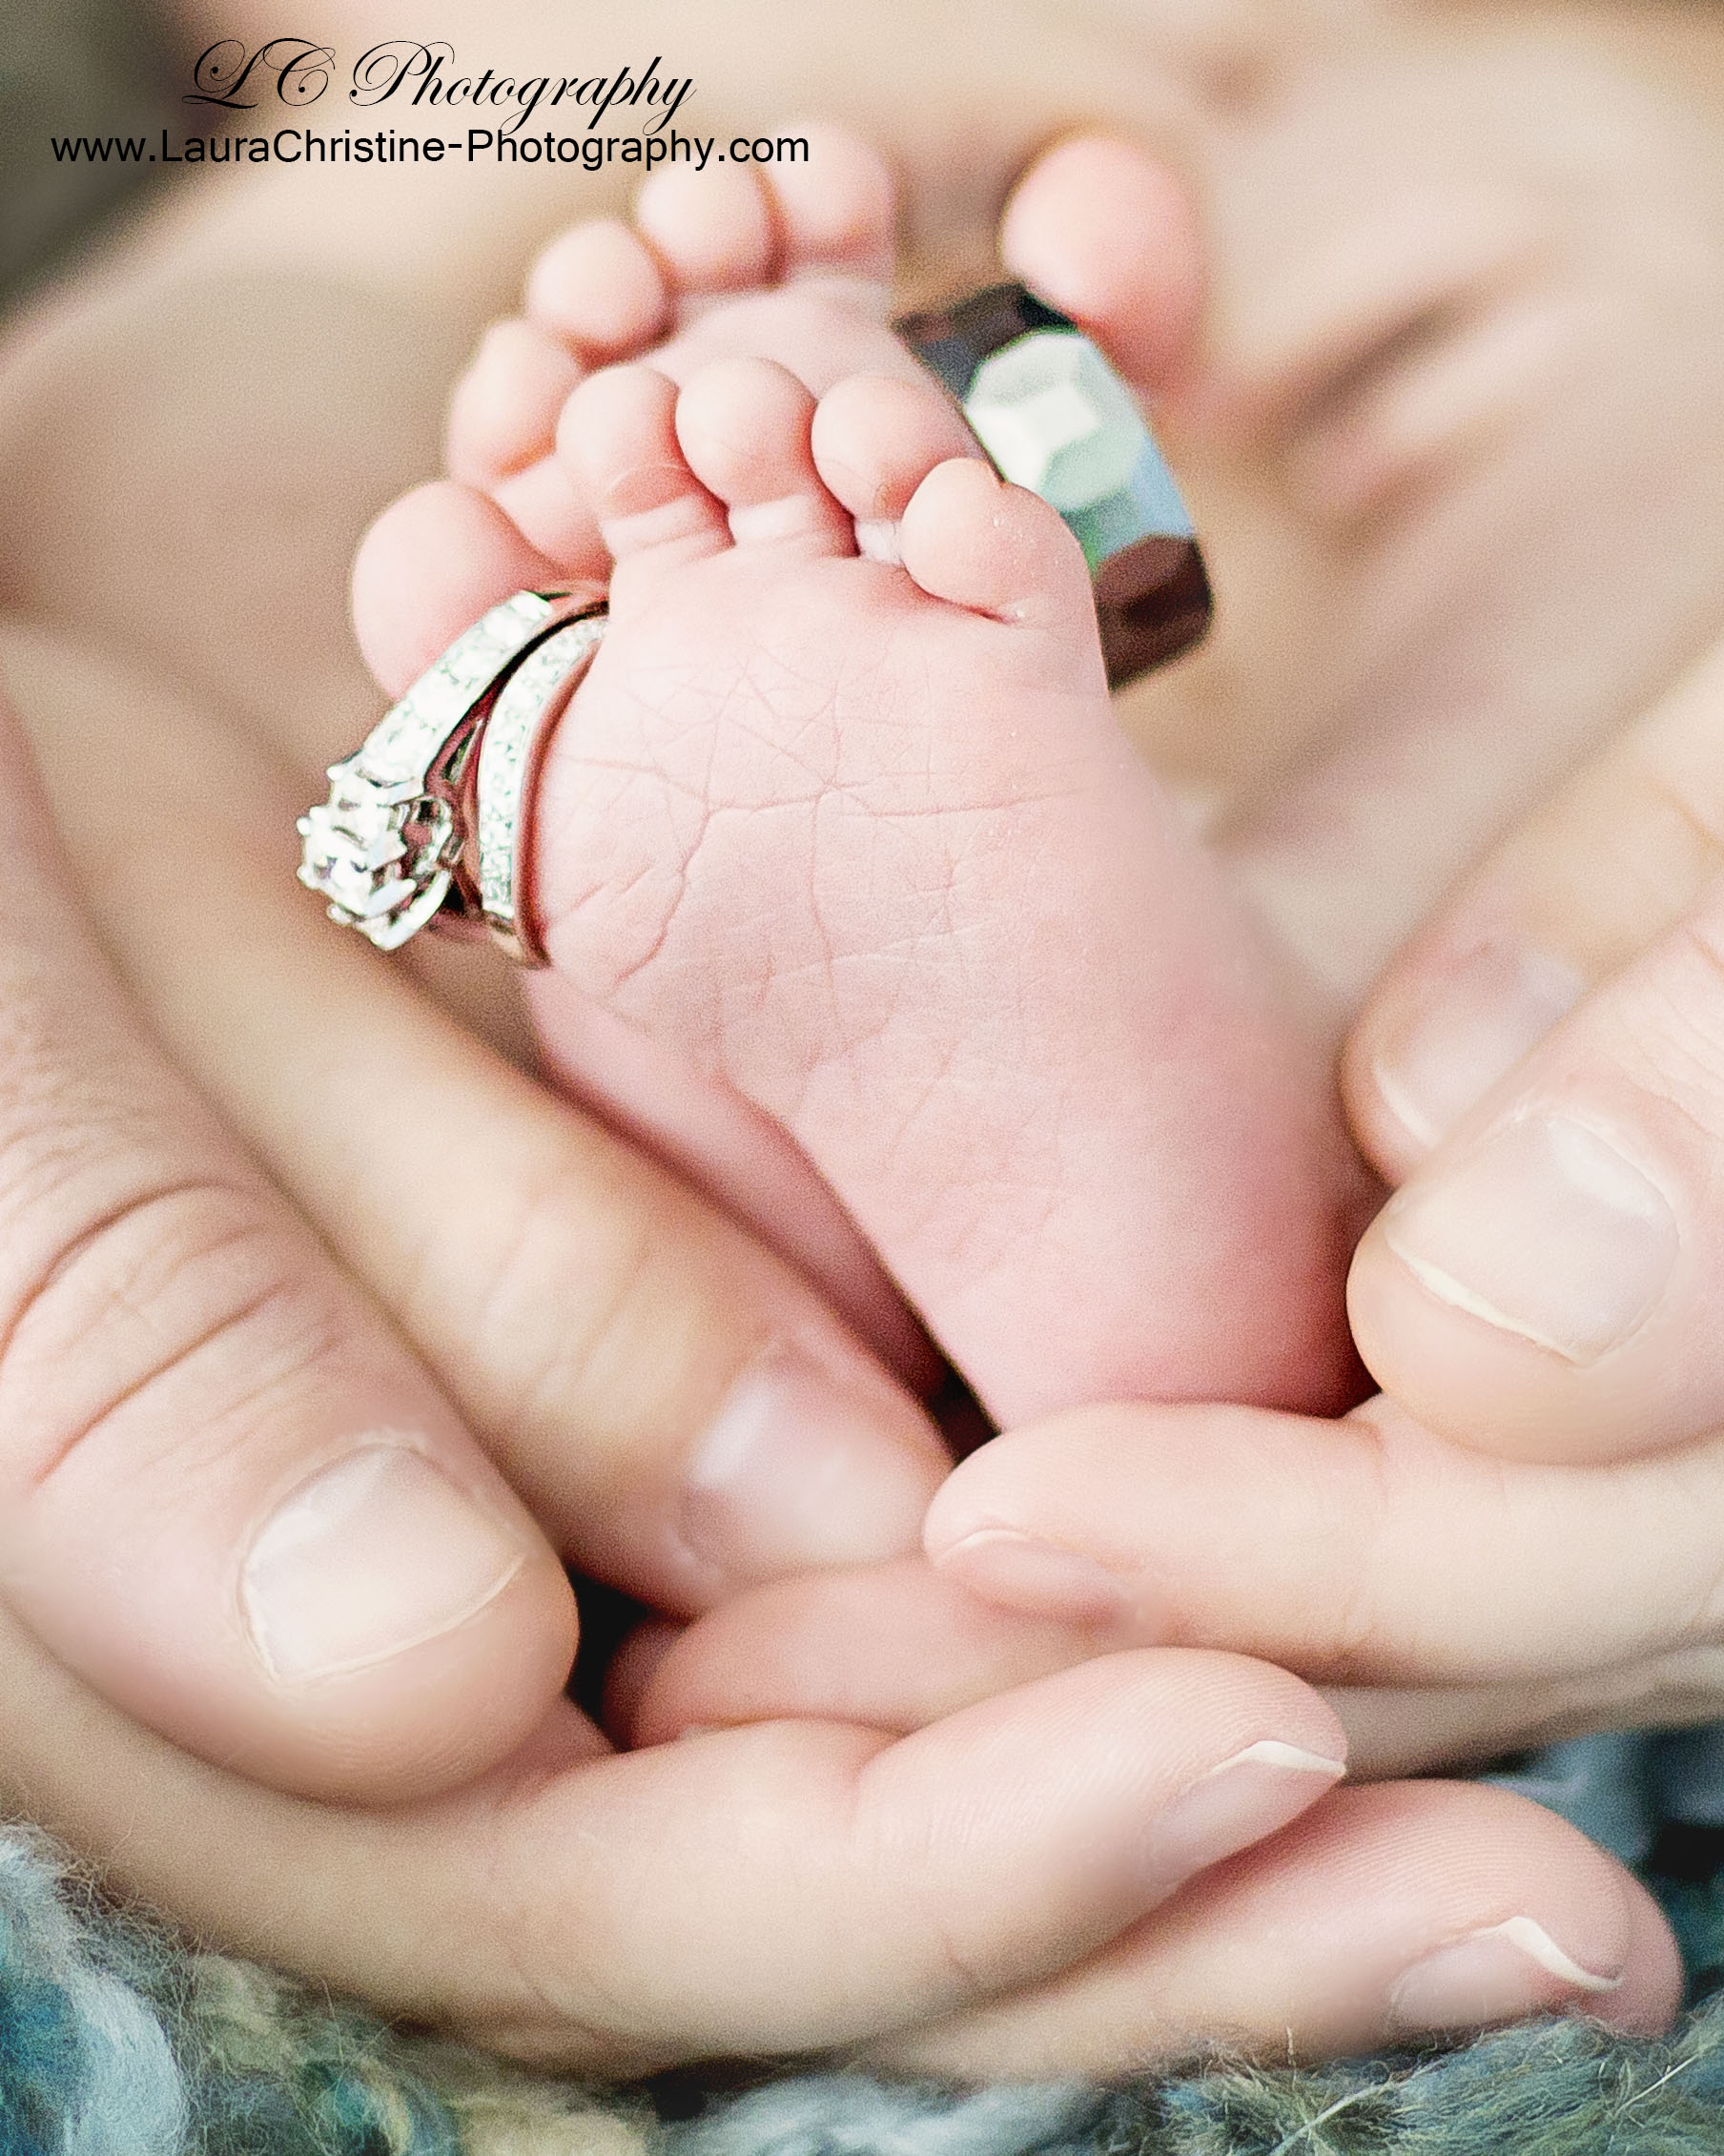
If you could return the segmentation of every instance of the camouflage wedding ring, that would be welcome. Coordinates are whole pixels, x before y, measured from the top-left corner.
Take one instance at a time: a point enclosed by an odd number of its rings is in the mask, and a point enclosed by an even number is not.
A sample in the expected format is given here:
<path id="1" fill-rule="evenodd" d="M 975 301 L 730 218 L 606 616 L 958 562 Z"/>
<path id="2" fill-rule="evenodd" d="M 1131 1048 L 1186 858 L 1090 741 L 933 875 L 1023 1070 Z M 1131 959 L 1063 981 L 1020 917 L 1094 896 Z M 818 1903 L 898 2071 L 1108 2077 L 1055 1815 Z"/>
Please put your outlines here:
<path id="1" fill-rule="evenodd" d="M 1000 283 L 944 309 L 905 316 L 893 327 L 955 399 L 974 435 L 1002 477 L 1037 494 L 1057 511 L 1081 544 L 1091 573 L 1110 683 L 1117 688 L 1180 654 L 1203 634 L 1212 615 L 1211 590 L 1190 516 L 1131 392 L 1078 326 L 1016 283 Z"/>

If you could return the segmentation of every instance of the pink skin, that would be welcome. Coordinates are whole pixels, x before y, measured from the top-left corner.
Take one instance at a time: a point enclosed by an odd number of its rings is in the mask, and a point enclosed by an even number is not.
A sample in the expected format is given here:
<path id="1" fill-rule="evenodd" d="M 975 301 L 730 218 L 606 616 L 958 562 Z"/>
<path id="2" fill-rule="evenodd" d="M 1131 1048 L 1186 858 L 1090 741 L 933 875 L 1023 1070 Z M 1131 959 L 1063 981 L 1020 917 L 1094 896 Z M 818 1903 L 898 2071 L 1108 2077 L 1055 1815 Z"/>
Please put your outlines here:
<path id="1" fill-rule="evenodd" d="M 1611 1971 L 1617 1988 L 1601 1992 L 1591 1980 L 1576 1993 L 1547 1963 L 1520 1968 L 1506 1989 L 1491 1990 L 1488 2017 L 1572 2002 L 1626 2026 L 1655 2027 L 1669 2018 L 1677 1978 L 1669 1938 L 1641 1890 L 1550 1815 L 1491 1793 L 1443 1785 L 1337 1793 L 1314 1808 L 1310 1834 L 1278 1836 L 1237 1863 L 1215 1868 L 1181 1893 L 1170 1928 L 1136 1927 L 1109 1949 L 1013 2008 L 982 2015 L 883 2053 L 893 2063 L 964 2072 L 977 2057 L 1011 2059 L 1015 2070 L 1067 2070 L 1076 2059 L 1108 2071 L 1167 2042 L 1170 2032 L 1270 2025 L 1305 2048 L 1354 2048 L 1377 2040 L 1385 1982 L 1400 1998 L 1402 1983 L 1392 1973 L 1408 1960 L 1482 1931 L 1488 1938 L 1523 1912 L 1582 1969 Z M 802 584 L 872 581 L 871 607 L 908 624 L 931 614 L 945 620 L 959 596 L 971 605 L 941 632 L 981 648 L 981 633 L 1008 650 L 1033 631 L 1042 653 L 1036 701 L 1042 708 L 1056 699 L 1048 677 L 1063 670 L 1058 754 L 1082 771 L 1100 729 L 1072 728 L 1074 708 L 1088 702 L 1070 616 L 1044 622 L 990 620 L 1011 586 L 964 587 L 949 573 L 967 565 L 951 538 L 974 505 L 977 476 L 961 468 L 954 501 L 932 493 L 926 561 L 917 551 L 914 515 L 900 546 L 916 574 L 883 572 L 878 563 L 856 562 L 834 537 L 830 509 L 805 468 L 811 456 L 825 492 L 853 510 L 861 480 L 865 523 L 900 518 L 912 490 L 929 475 L 951 493 L 949 444 L 936 439 L 937 414 L 917 458 L 907 455 L 901 431 L 893 440 L 903 462 L 895 474 L 885 466 L 876 441 L 872 468 L 867 455 L 832 462 L 831 432 L 847 412 L 843 399 L 828 406 L 811 442 L 790 426 L 776 437 L 794 453 L 781 463 L 777 500 L 763 499 L 753 462 L 743 460 L 755 488 L 743 492 L 723 459 L 736 456 L 735 429 L 713 421 L 760 414 L 775 400 L 782 414 L 788 383 L 759 370 L 704 378 L 681 441 L 670 436 L 674 406 L 663 386 L 635 370 L 593 388 L 589 410 L 649 422 L 631 456 L 620 460 L 609 443 L 610 465 L 597 474 L 574 461 L 587 455 L 572 423 L 555 472 L 570 483 L 558 499 L 573 522 L 562 539 L 561 565 L 575 572 L 604 567 L 585 504 L 602 499 L 592 488 L 624 481 L 624 500 L 603 503 L 611 522 L 632 514 L 681 524 L 681 543 L 689 559 L 674 560 L 675 543 L 645 526 L 626 566 L 651 565 L 629 601 L 648 620 L 665 594 L 691 588 L 690 571 L 709 571 L 703 585 L 720 592 L 748 576 L 748 560 L 774 547 Z M 489 493 L 470 485 L 424 490 L 383 519 L 359 566 L 359 620 L 380 674 L 398 687 L 486 601 L 558 565 L 529 544 Z M 797 314 L 776 293 L 751 298 L 744 307 L 709 310 L 701 301 L 712 285 L 820 267 L 817 253 L 798 254 L 796 221 L 784 203 L 769 198 L 766 225 L 777 252 L 770 266 L 712 277 L 709 262 L 723 248 L 708 248 L 708 286 L 679 286 L 677 271 L 660 269 L 666 299 L 649 336 L 675 322 L 683 333 L 653 358 L 664 375 L 689 375 L 715 353 L 701 341 L 749 311 L 757 328 L 777 308 L 776 336 Z M 941 1659 L 970 1657 L 965 1686 L 973 1698 L 1012 1678 L 1026 1649 L 1031 1662 L 1061 1660 L 1059 1618 L 1031 1622 L 1026 1635 L 1005 1647 L 973 1615 L 953 1617 L 951 1635 L 934 1640 Z M 873 312 L 849 307 L 847 335 L 868 348 L 849 354 L 848 364 L 894 371 L 890 344 L 882 360 L 877 304 Z M 666 1632 L 642 1638 L 634 1658 L 618 1671 L 619 1711 L 625 1691 L 652 1687 L 652 1662 L 667 1643 Z M 592 857 L 569 870 L 563 903 L 586 897 L 600 911 L 627 895 L 594 882 Z M 873 1719 L 871 1709 L 891 1712 L 892 1672 L 875 1667 L 872 1698 L 865 1673 L 842 1709 Z M 852 385 L 844 392 L 866 451 L 869 418 L 891 389 L 876 382 Z M 1296 1940 L 1298 1950 L 1284 1972 L 1271 1966 L 1261 1950 L 1242 1957 L 1238 1940 Z M 643 778 L 638 730 L 629 737 L 625 761 L 605 774 L 612 786 L 640 788 Z M 543 491 L 555 412 L 549 409 L 517 473 L 540 465 Z M 792 1695 L 808 1681 L 792 1669 L 769 1677 L 753 1705 L 772 1714 L 776 1684 Z M 912 1607 L 926 1617 L 928 1571 L 909 1564 L 901 1568 Z M 628 343 L 612 328 L 613 343 L 564 354 L 569 365 L 612 359 Z M 857 1608 L 871 1626 L 894 1607 L 890 1594 L 872 1599 L 873 1583 L 858 1578 L 864 1598 Z M 831 1022 L 834 1005 L 830 994 L 824 1005 L 801 1005 L 797 1023 Z M 1334 1981 L 1313 1986 L 1310 1941 L 1321 1935 L 1319 1954 Z M 679 1081 L 674 1061 L 653 1065 L 671 1101 Z M 995 536 L 976 566 L 1011 567 Z M 1419 1879 L 1421 1896 L 1383 1891 L 1383 1879 Z M 1079 1653 L 1113 1644 L 1105 1626 L 1090 1631 Z M 1474 1988 L 1463 1984 L 1462 2021 L 1479 2012 Z M 728 538 L 717 518 L 725 504 L 740 512 Z M 486 483 L 501 496 L 514 475 L 499 469 Z M 585 1081 L 603 1096 L 605 1074 L 588 1065 Z M 1171 286 L 1194 298 L 1195 278 L 1180 280 L 1177 259 Z M 679 933 L 693 910 L 679 904 L 668 916 Z M 1044 599 L 1058 588 L 1050 576 L 1030 581 Z M 1121 872 L 1137 879 L 1148 874 L 1139 854 Z M 1022 520 L 1022 498 L 994 496 Z M 913 1724 L 925 1719 L 926 1702 L 912 1705 L 906 1718 Z M 954 1612 L 969 1605 L 933 1582 Z M 564 1015 L 578 1006 L 566 984 L 561 990 Z M 701 830 L 708 830 L 706 796 L 696 795 Z M 902 1673 L 914 1656 L 882 1657 Z M 1170 848 L 1175 844 L 1157 803 L 1158 827 Z M 662 1716 L 666 1731 L 690 1717 L 670 1713 Z M 649 966 L 629 976 L 630 986 L 652 979 Z M 703 396 L 708 435 L 696 447 Z M 1261 1308 L 1249 1313 L 1253 1324 L 1270 1330 Z M 733 635 L 735 623 L 727 615 L 714 628 Z M 757 902 L 750 918 L 777 921 Z M 1141 1294 L 1141 1305 L 1159 1309 L 1153 1290 Z M 564 917 L 560 931 L 572 931 L 579 914 Z M 638 496 L 626 499 L 630 466 Z M 605 656 L 614 660 L 622 640 L 618 634 Z M 967 723 L 962 708 L 952 715 L 954 726 Z M 750 333 L 739 326 L 738 338 L 747 350 Z M 593 1006 L 579 1003 L 590 1028 Z M 1115 356 L 1125 359 L 1124 339 L 1117 339 Z M 596 834 L 607 845 L 617 834 L 608 830 Z M 591 814 L 576 799 L 570 813 Z M 662 991 L 680 1011 L 672 987 Z M 1026 718 L 1037 707 L 1024 696 Z M 1248 1977 L 1248 1999 L 1236 1987 Z M 911 380 L 898 362 L 897 380 Z"/>
<path id="2" fill-rule="evenodd" d="M 845 307 L 857 339 L 857 302 L 775 291 L 698 318 L 688 353 L 587 378 L 563 407 L 554 460 L 566 503 L 585 504 L 615 567 L 607 643 L 553 743 L 540 794 L 540 915 L 559 979 L 538 1015 L 563 1069 L 600 1099 L 615 1092 L 616 1037 L 590 1012 L 623 1019 L 694 1073 L 689 1114 L 661 1082 L 662 1136 L 697 1160 L 723 1087 L 791 1134 L 995 1416 L 1011 1420 L 1095 1397 L 1229 1398 L 1335 1405 L 1353 1377 L 1335 1305 L 1358 1194 L 1320 1055 L 1299 1033 L 1236 906 L 1112 721 L 1081 557 L 1054 514 L 977 463 L 946 403 L 899 354 L 893 373 L 844 381 L 820 403 L 782 365 L 700 357 L 771 321 L 825 351 Z M 358 583 L 361 630 L 378 652 L 400 627 L 371 597 L 434 551 L 433 520 L 453 550 L 496 536 L 467 604 L 523 582 L 529 550 L 475 498 L 445 488 L 404 503 L 375 531 Z M 764 241 L 734 233 L 729 268 L 711 233 L 684 241 L 709 277 L 759 276 Z M 559 244 L 603 257 L 612 284 L 627 236 L 609 227 Z M 857 558 L 856 523 L 894 526 L 899 564 Z M 591 567 L 591 545 L 572 513 L 551 543 L 564 568 Z M 493 484 L 501 502 L 527 470 L 541 509 L 552 489 L 542 459 Z M 866 257 L 867 203 L 836 225 Z M 663 321 L 641 304 L 628 326 Z"/>
<path id="3" fill-rule="evenodd" d="M 875 153 L 843 130 L 811 124 L 811 163 L 749 175 L 736 169 L 658 175 L 641 191 L 633 229 L 610 218 L 576 227 L 549 247 L 529 277 L 525 317 L 492 330 L 453 398 L 448 462 L 455 480 L 413 491 L 379 519 L 355 565 L 355 622 L 372 667 L 390 688 L 401 688 L 458 630 L 504 591 L 564 575 L 605 576 L 610 561 L 579 477 L 554 444 L 564 397 L 586 369 L 650 348 L 654 366 L 676 381 L 715 357 L 759 354 L 778 359 L 818 395 L 848 372 L 866 370 L 921 383 L 925 376 L 886 326 L 893 255 L 893 183 Z M 627 1136 L 648 1145 L 816 1280 L 862 1338 L 913 1383 L 921 1375 L 913 1318 L 852 1219 L 777 1125 L 593 1003 L 543 977 L 534 985 L 546 1064 Z M 1148 242 L 1153 273 L 1134 261 L 1132 289 L 1147 302 L 1135 327 L 1109 324 L 1112 347 L 1139 381 L 1166 378 L 1194 340 L 1201 290 L 1199 240 L 1187 195 L 1160 166 L 1103 146 L 1107 200 Z M 901 512 L 901 502 L 872 505 L 866 527 Z M 958 429 L 939 436 L 950 451 L 973 446 Z M 1112 291 L 1105 269 L 1090 269 L 1098 297 Z"/>

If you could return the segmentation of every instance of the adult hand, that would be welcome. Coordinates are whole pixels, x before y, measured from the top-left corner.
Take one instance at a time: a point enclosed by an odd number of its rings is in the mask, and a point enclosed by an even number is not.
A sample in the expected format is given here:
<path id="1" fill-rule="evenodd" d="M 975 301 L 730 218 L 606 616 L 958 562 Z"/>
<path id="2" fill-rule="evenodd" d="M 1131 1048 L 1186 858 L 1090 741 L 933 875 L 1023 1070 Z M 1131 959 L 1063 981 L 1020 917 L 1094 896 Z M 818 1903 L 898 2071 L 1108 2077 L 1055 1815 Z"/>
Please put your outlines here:
<path id="1" fill-rule="evenodd" d="M 22 863 L 0 938 L 20 981 L 0 1092 L 12 1105 L 0 1176 L 10 1208 L 9 1331 L 0 1378 L 14 1407 L 8 1567 L 13 1607 L 80 1676 L 179 1742 L 282 1786 L 366 1799 L 452 1786 L 510 1752 L 543 1715 L 568 1672 L 574 1618 L 559 1555 L 671 1611 L 692 1612 L 751 1578 L 906 1547 L 946 1460 L 930 1423 L 788 1266 L 457 1029 L 401 979 L 304 908 L 282 861 L 292 797 L 257 753 L 165 694 L 58 643 L 13 633 L 6 647 L 115 953 L 158 1022 L 344 1258 L 388 1286 L 395 1322 L 343 1281 L 312 1236 L 159 1061 L 59 895 L 16 740 L 10 741 L 13 853 Z M 400 1334 L 404 1331 L 442 1380 L 442 1397 Z"/>
<path id="2" fill-rule="evenodd" d="M 65 646 L 13 637 L 9 655 L 88 846 L 114 846 L 105 921 L 133 953 L 169 947 L 200 909 L 210 925 L 160 964 L 158 1010 L 223 1043 L 205 1052 L 240 1105 L 290 1094 L 280 1122 L 332 1134 L 328 1221 L 385 1276 L 410 1274 L 401 1303 L 467 1400 L 515 1402 L 506 1464 L 534 1495 L 544 1535 L 406 1347 L 160 1058 L 69 901 L 19 737 L 0 716 L 8 884 L 0 907 L 10 1027 L 0 1046 L 0 1205 L 5 1215 L 0 1706 L 9 1799 L 102 1860 L 109 1874 L 206 1932 L 506 2047 L 586 2068 L 632 2071 L 701 2055 L 876 2042 L 1037 1979 L 1116 1938 L 1200 1870 L 1296 1817 L 1342 1771 L 1334 1716 L 1295 1678 L 1234 1656 L 1119 1655 L 1022 1689 L 905 1740 L 837 1723 L 732 1732 L 622 1757 L 558 1692 L 572 1618 L 559 1553 L 597 1544 L 614 1573 L 685 1610 L 750 1573 L 912 1539 L 941 1457 L 931 1431 L 785 1267 L 459 1037 L 386 970 L 309 921 L 268 857 L 280 822 L 245 754 L 174 703 Z M 765 1489 L 686 1473 L 687 1407 L 729 1383 L 720 1460 L 773 1477 Z M 123 711 L 150 745 L 128 765 L 129 846 L 100 782 L 117 748 L 103 720 Z M 214 811 L 168 821 L 193 745 Z M 336 1810 L 267 1790 L 234 1770 L 350 1799 Z M 609 1324 L 564 1332 L 570 1301 L 594 1295 Z M 885 1451 L 891 1512 L 869 1509 L 874 1451 Z M 620 1297 L 600 1278 L 626 1252 Z"/>
<path id="3" fill-rule="evenodd" d="M 113 1875 L 211 1934 L 510 2048 L 594 2069 L 632 2070 L 714 2051 L 861 2045 L 878 2062 L 983 2073 L 1109 2065 L 1225 2027 L 1265 2043 L 1349 2049 L 1387 2033 L 1581 1997 L 1630 2025 L 1655 2025 L 1674 1998 L 1670 1940 L 1633 1882 L 1554 1818 L 1490 1793 L 1347 1793 L 1242 1861 L 1226 1859 L 1300 1815 L 1333 1780 L 1334 1722 L 1297 1679 L 1233 1656 L 1113 1653 L 945 1717 L 899 1744 L 853 1719 L 728 1732 L 620 1758 L 565 1705 L 484 1779 L 438 1799 L 332 1811 L 258 1788 L 159 1740 L 99 1696 L 21 1624 L 8 1623 L 1 1696 L 13 1801 L 101 1858 Z M 538 1412 L 483 1420 L 556 1541 L 687 1610 L 719 1590 L 667 1558 L 667 1529 L 687 1530 L 674 1471 L 687 1442 L 674 1411 L 740 1335 L 744 1365 L 790 1320 L 867 1365 L 794 1275 L 462 1036 L 400 977 L 302 907 L 286 872 L 292 788 L 254 747 L 174 694 L 41 636 L 12 638 L 9 653 L 114 955 L 164 1032 L 342 1249 L 394 1287 L 400 1315 L 462 1401 L 515 1403 L 544 1370 Z M 605 1222 L 658 1224 L 640 1274 L 656 1285 L 606 1337 L 614 1354 L 564 1365 L 560 1302 L 592 1263 L 595 1194 Z M 538 1242 L 499 1231 L 508 1324 L 475 1325 L 474 1263 L 489 1208 L 515 1222 L 516 1201 L 553 1208 Z M 725 1585 L 817 1557 L 811 1536 L 853 1530 L 816 1504 L 797 1549 L 728 1547 Z M 21 900 L 74 937 L 65 904 L 41 878 Z M 111 1581 L 150 1560 L 112 1519 Z M 73 1001 L 88 1020 L 121 1003 L 79 974 Z M 910 1537 L 929 1486 L 911 1438 Z M 204 1573 L 220 1581 L 233 1546 L 210 1536 Z M 1297 1940 L 1284 1956 L 1238 1953 L 1239 1940 Z M 250 1455 L 238 1446 L 216 1464 L 242 1490 Z M 1174 1887 L 1209 1864 L 1209 1876 L 1160 1914 Z M 176 1450 L 155 1478 L 171 1513 Z M 871 1399 L 904 1401 L 875 1373 Z M 107 791 L 124 749 L 125 797 Z"/>
<path id="4" fill-rule="evenodd" d="M 1714 655 L 1531 820 L 1455 896 L 1390 971 L 1360 1019 L 1346 1058 L 1355 1117 L 1385 1174 L 1406 1179 L 1356 1254 L 1349 1301 L 1363 1354 L 1390 1393 L 1335 1427 L 1217 1411 L 1196 1425 L 1162 1416 L 1094 1421 L 1080 1448 L 1015 1439 L 962 1468 L 935 1503 L 930 1543 L 961 1571 L 955 1546 L 986 1520 L 1097 1558 L 1157 1614 L 1127 1635 L 1190 1638 L 1272 1655 L 1314 1679 L 1373 1687 L 1349 1716 L 1358 1747 L 1380 1771 L 1612 1723 L 1704 1720 L 1724 1714 L 1724 1597 L 1717 1521 L 1724 1502 L 1724 1386 L 1714 1319 L 1722 1249 L 1716 1198 L 1724 1151 L 1724 908 L 1711 838 L 1723 788 L 1724 669 Z M 1225 1490 L 1225 1543 L 1199 1530 Z"/>

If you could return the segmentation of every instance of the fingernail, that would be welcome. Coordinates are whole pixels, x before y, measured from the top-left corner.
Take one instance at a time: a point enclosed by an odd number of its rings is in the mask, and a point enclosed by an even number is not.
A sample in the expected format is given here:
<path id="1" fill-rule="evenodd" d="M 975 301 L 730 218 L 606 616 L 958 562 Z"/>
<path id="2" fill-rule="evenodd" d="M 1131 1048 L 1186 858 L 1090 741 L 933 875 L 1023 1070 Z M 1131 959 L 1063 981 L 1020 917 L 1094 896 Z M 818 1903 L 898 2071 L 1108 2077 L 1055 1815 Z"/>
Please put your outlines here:
<path id="1" fill-rule="evenodd" d="M 933 1555 L 934 1564 L 982 1598 L 1010 1608 L 1076 1622 L 1090 1622 L 1120 1612 L 1131 1599 L 1126 1583 L 1088 1555 L 1004 1526 L 977 1530 Z"/>
<path id="2" fill-rule="evenodd" d="M 1495 942 L 1472 954 L 1378 1057 L 1372 1070 L 1382 1098 L 1415 1140 L 1433 1145 L 1574 1006 L 1585 985 L 1579 972 L 1560 959 L 1517 942 Z"/>
<path id="3" fill-rule="evenodd" d="M 1148 1876 L 1170 1890 L 1208 1866 L 1277 1831 L 1306 1809 L 1323 1788 L 1342 1778 L 1345 1762 L 1280 1740 L 1261 1740 L 1229 1756 L 1179 1795 L 1151 1825 L 1146 1845 Z"/>
<path id="4" fill-rule="evenodd" d="M 1388 1245 L 1433 1297 L 1582 1365 L 1629 1337 L 1655 1305 L 1678 1254 L 1678 1228 L 1669 1201 L 1641 1170 L 1591 1128 L 1566 1117 L 1529 1115 L 1497 1130 L 1459 1164 L 1425 1184 L 1415 1180 L 1384 1210 L 1381 1229 Z"/>
<path id="5" fill-rule="evenodd" d="M 527 1550 L 504 1524 L 479 1509 L 429 1458 L 401 1444 L 373 1444 L 350 1453 L 301 1487 L 266 1521 L 253 1543 L 240 1578 L 243 1608 L 257 1651 L 272 1674 L 283 1682 L 302 1683 L 376 1664 L 458 1628 L 501 1592 L 526 1561 Z"/>
<path id="6" fill-rule="evenodd" d="M 1437 1949 L 1409 1967 L 1390 1988 L 1390 2023 L 1396 2028 L 1421 2031 L 1476 2027 L 1517 2017 L 1542 2006 L 1561 2004 L 1564 1993 L 1594 1995 L 1617 1989 L 1621 1974 L 1601 1974 L 1577 1964 L 1534 1920 L 1519 1915 Z"/>
<path id="7" fill-rule="evenodd" d="M 682 1539 L 696 1555 L 737 1580 L 761 1579 L 797 1569 L 870 1562 L 910 1552 L 918 1546 L 922 1517 L 939 1478 L 941 1454 L 937 1434 L 908 1400 L 881 1386 L 846 1385 L 795 1350 L 784 1349 L 750 1365 L 732 1386 L 688 1465 L 680 1514 Z"/>

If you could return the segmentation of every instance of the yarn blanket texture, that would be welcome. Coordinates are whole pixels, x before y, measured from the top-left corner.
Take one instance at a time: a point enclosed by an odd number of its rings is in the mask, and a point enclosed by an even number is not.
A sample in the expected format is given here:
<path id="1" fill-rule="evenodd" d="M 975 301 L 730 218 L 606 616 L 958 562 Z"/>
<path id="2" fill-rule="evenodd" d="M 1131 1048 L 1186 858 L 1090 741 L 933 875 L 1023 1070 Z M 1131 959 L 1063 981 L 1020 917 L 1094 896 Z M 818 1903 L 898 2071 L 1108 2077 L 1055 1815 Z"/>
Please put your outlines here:
<path id="1" fill-rule="evenodd" d="M 1689 2007 L 1666 2039 L 1624 2039 L 1582 2019 L 1542 2019 L 1451 2044 L 1310 2066 L 1266 2065 L 1217 2055 L 1103 2084 L 1040 2084 L 965 2089 L 886 2082 L 856 2074 L 786 2073 L 743 2090 L 687 2075 L 623 2091 L 531 2072 L 421 2032 L 388 2027 L 370 2012 L 258 1966 L 200 1948 L 143 1914 L 115 1908 L 41 1836 L 24 1826 L 0 1830 L 0 2156 L 1724 2156 L 1724 1830 L 1723 1730 L 1674 1741 L 1615 1736 L 1554 1748 L 1497 1778 L 1552 1804 L 1639 1865 L 1675 1925 L 1689 1976 Z"/>

